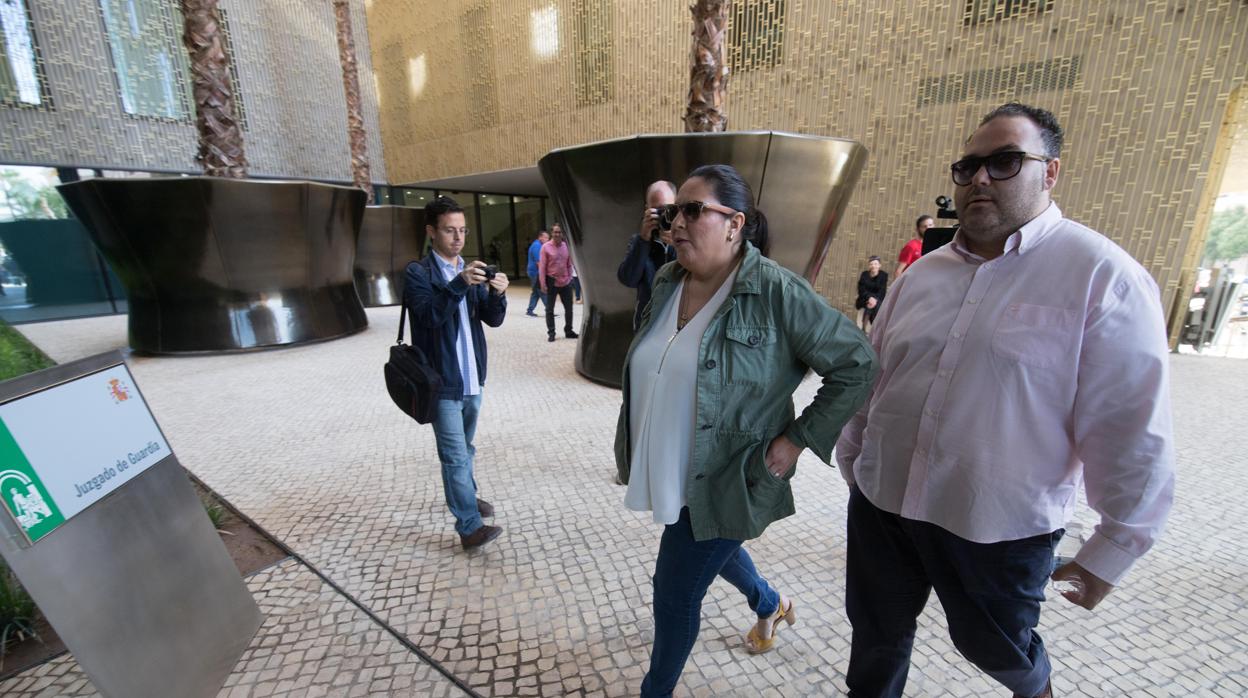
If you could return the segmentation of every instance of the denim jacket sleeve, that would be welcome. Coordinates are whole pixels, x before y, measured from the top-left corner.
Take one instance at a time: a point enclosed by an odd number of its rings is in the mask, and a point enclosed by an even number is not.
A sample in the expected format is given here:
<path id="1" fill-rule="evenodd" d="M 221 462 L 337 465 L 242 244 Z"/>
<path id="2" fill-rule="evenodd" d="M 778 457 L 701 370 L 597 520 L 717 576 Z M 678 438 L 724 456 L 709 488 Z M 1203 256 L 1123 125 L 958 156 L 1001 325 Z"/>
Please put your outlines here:
<path id="1" fill-rule="evenodd" d="M 876 356 L 865 335 L 843 314 L 833 309 L 804 282 L 794 280 L 787 294 L 782 319 L 784 332 L 799 359 L 822 377 L 822 383 L 813 401 L 785 431 L 785 435 L 798 446 L 808 448 L 826 463 L 831 464 L 832 451 L 843 425 L 851 418 L 866 399 L 877 372 Z"/>

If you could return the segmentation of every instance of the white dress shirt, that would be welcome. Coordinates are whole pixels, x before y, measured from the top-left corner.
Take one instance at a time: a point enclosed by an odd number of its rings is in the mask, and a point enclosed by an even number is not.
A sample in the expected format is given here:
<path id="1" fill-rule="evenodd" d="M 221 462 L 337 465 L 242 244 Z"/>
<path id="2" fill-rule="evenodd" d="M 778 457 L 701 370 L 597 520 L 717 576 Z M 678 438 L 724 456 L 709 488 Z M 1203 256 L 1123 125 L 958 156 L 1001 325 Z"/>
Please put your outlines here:
<path id="1" fill-rule="evenodd" d="M 882 370 L 868 403 L 843 430 L 836 452 L 842 475 L 878 507 L 909 519 L 931 522 L 969 541 L 988 543 L 1040 535 L 1065 526 L 1083 478 L 1089 504 L 1102 518 L 1075 561 L 1101 579 L 1115 585 L 1159 535 L 1172 503 L 1174 479 L 1166 329 L 1157 284 L 1139 264 L 1106 237 L 1065 218 L 1054 203 L 1007 240 L 1004 255 L 989 261 L 970 253 L 959 233 L 950 244 L 918 260 L 889 290 L 871 334 Z"/>
<path id="2" fill-rule="evenodd" d="M 678 312 L 685 287 L 683 282 L 656 318 L 633 352 L 629 367 L 630 415 L 632 446 L 631 474 L 625 500 L 625 507 L 634 511 L 652 511 L 655 523 L 675 524 L 686 503 L 687 477 L 693 451 L 699 352 L 703 337 L 714 316 L 727 298 L 737 277 L 734 270 L 707 303 L 688 322 L 683 329 L 677 331 Z"/>
<path id="3" fill-rule="evenodd" d="M 466 297 L 462 297 L 458 304 L 459 323 L 460 327 L 456 344 L 457 350 L 457 359 L 463 384 L 463 395 L 470 396 L 481 394 L 481 389 Z M 462 257 L 456 257 L 454 265 L 435 253 L 435 258 L 443 274 L 445 280 L 449 283 L 465 269 Z"/>

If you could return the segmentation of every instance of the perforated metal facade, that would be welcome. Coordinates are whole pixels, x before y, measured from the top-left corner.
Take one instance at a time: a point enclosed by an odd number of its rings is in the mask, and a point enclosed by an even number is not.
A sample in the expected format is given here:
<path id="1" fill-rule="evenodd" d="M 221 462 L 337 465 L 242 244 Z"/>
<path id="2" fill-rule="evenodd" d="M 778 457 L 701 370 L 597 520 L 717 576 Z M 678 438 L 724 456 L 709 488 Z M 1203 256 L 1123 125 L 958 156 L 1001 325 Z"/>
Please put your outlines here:
<path id="1" fill-rule="evenodd" d="M 1248 78 L 1248 3 L 1243 1 L 1065 0 L 1026 2 L 995 0 L 920 0 L 884 3 L 861 0 L 744 0 L 739 14 L 783 21 L 781 34 L 738 32 L 752 43 L 729 49 L 741 67 L 729 80 L 729 129 L 774 129 L 857 138 L 872 154 L 818 285 L 839 306 L 849 305 L 858 273 L 871 253 L 894 259 L 920 212 L 933 212 L 936 195 L 953 193 L 946 169 L 984 112 L 1014 98 L 1053 109 L 1069 132 L 1056 199 L 1067 214 L 1111 236 L 1150 269 L 1161 284 L 1167 306 L 1174 302 L 1182 271 L 1193 266 L 1198 220 L 1209 203 L 1210 168 L 1231 93 Z M 500 0 L 481 13 L 479 1 L 371 0 L 368 13 L 382 108 L 382 129 L 391 180 L 402 183 L 531 165 L 552 148 L 642 132 L 679 132 L 687 83 L 690 22 L 687 1 L 635 0 L 609 3 L 613 37 L 605 56 L 601 42 L 587 41 L 580 14 L 593 0 Z M 495 82 L 484 83 L 470 76 L 473 54 L 484 46 L 496 56 Z M 584 100 L 587 65 L 597 66 L 597 83 L 611 87 L 607 100 Z M 497 104 L 498 123 L 476 127 L 472 109 L 482 103 Z"/>

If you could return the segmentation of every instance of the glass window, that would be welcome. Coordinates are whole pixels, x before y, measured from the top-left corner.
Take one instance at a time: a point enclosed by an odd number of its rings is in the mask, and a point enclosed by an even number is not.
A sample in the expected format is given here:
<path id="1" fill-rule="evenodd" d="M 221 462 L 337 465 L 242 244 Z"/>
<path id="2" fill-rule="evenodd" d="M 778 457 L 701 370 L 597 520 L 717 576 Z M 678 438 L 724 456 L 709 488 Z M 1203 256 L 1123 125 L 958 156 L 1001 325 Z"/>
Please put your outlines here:
<path id="1" fill-rule="evenodd" d="M 72 217 L 55 187 L 58 181 L 55 169 L 31 167 L 2 167 L 0 171 L 0 318 L 11 323 L 113 313 L 125 310 L 122 287 L 99 255 L 81 223 Z"/>
<path id="2" fill-rule="evenodd" d="M 434 190 L 403 188 L 401 197 L 397 198 L 395 203 L 403 206 L 423 209 L 426 204 L 433 200 L 435 194 Z"/>
<path id="3" fill-rule="evenodd" d="M 40 67 L 37 63 L 33 27 L 25 0 L 0 0 L 0 103 L 11 105 L 25 105 L 36 106 L 44 104 L 43 85 L 40 74 Z"/>
<path id="4" fill-rule="evenodd" d="M 482 242 L 486 264 L 497 265 L 501 271 L 512 277 L 519 275 L 513 228 L 511 197 L 506 195 L 479 195 L 481 228 L 480 238 Z"/>
<path id="5" fill-rule="evenodd" d="M 557 222 L 561 222 L 558 217 L 556 207 L 547 201 L 544 206 L 544 211 L 545 227 L 549 230 L 552 225 Z"/>
<path id="6" fill-rule="evenodd" d="M 181 43 L 182 14 L 175 3 L 168 0 L 99 0 L 124 112 L 129 115 L 188 121 L 191 117 L 193 101 L 187 54 Z"/>
<path id="7" fill-rule="evenodd" d="M 527 251 L 537 237 L 539 230 L 547 228 L 543 220 L 542 199 L 535 197 L 524 197 L 516 196 L 514 200 L 515 223 L 516 233 L 522 263 L 517 275 L 522 274 L 527 276 Z"/>

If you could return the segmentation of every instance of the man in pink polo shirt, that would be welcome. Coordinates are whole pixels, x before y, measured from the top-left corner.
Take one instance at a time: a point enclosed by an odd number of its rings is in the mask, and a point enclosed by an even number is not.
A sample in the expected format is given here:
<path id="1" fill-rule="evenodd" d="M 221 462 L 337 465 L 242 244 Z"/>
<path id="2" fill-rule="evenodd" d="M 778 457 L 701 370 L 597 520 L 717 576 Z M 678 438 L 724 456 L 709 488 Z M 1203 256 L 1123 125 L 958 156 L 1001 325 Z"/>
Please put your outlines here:
<path id="1" fill-rule="evenodd" d="M 1101 603 L 1160 535 L 1174 496 L 1174 456 L 1169 393 L 1167 332 L 1157 284 L 1143 267 L 1106 237 L 1064 217 L 1050 195 L 1058 181 L 1063 133 L 1053 113 L 1013 102 L 986 115 L 951 168 L 961 226 L 951 242 L 914 262 L 920 272 L 906 273 L 893 283 L 870 335 L 882 368 L 868 403 L 843 430 L 836 449 L 838 464 L 851 489 L 847 521 L 846 608 L 853 630 L 847 679 L 850 696 L 902 696 L 918 617 L 934 589 L 943 607 L 951 639 L 962 655 L 1017 696 L 1051 696 L 1051 662 L 1036 628 L 1049 576 L 1071 587 L 1060 591 L 1067 600 L 1091 611 Z M 1080 483 L 1101 523 L 1071 561 L 1054 570 L 1054 550 L 1073 508 Z"/>
<path id="2" fill-rule="evenodd" d="M 546 296 L 545 308 L 549 342 L 555 342 L 555 327 L 554 304 L 556 296 L 561 299 L 564 310 L 564 337 L 575 339 L 579 336 L 573 329 L 573 307 L 572 264 L 569 247 L 565 241 L 562 226 L 556 222 L 551 229 L 551 239 L 542 246 L 539 261 L 539 279 L 542 291 Z"/>

